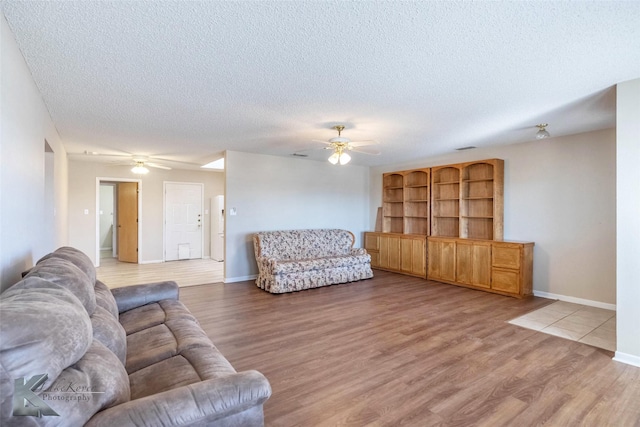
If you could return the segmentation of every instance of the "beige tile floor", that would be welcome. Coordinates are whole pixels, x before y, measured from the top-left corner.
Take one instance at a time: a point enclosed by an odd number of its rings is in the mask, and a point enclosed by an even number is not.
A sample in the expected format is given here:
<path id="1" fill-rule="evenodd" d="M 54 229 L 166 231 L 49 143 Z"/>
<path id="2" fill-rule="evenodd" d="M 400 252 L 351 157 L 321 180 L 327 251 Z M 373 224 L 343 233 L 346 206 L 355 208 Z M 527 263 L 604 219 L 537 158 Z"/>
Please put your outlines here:
<path id="1" fill-rule="evenodd" d="M 509 321 L 512 324 L 587 344 L 612 351 L 616 351 L 616 315 L 615 311 L 560 301 L 558 301 L 547 306 Z"/>

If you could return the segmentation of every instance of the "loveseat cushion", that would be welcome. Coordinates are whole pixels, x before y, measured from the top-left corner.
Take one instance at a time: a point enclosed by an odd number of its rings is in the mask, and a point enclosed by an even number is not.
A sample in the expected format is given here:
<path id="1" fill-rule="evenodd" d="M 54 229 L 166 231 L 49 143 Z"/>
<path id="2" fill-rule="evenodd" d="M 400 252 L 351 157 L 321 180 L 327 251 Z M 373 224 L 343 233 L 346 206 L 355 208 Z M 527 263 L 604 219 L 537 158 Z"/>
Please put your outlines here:
<path id="1" fill-rule="evenodd" d="M 254 235 L 254 246 L 256 250 L 256 257 L 262 257 L 280 260 L 311 259 L 313 258 L 348 255 L 353 245 L 354 237 L 349 231 L 337 229 L 312 229 L 308 230 L 292 230 L 259 232 Z"/>
<path id="2" fill-rule="evenodd" d="M 303 272 L 311 270 L 321 270 L 340 267 L 349 267 L 357 265 L 370 263 L 370 255 L 359 255 L 355 256 L 349 255 L 343 256 L 323 257 L 319 258 L 302 260 L 298 260 L 276 261 L 273 266 L 273 274 L 285 274 Z"/>
<path id="3" fill-rule="evenodd" d="M 52 257 L 40 261 L 29 272 L 25 277 L 39 277 L 70 291 L 81 301 L 87 312 L 90 316 L 94 312 L 96 305 L 96 300 L 94 284 L 84 272 L 74 264 L 66 259 L 56 257 Z"/>

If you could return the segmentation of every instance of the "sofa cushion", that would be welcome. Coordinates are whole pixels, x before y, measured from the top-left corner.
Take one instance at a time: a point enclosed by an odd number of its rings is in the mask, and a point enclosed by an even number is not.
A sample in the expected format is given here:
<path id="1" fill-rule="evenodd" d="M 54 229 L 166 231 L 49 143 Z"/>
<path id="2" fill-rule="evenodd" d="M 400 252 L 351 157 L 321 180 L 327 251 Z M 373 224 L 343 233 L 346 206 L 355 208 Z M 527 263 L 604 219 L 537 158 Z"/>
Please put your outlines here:
<path id="1" fill-rule="evenodd" d="M 300 260 L 276 261 L 273 266 L 273 274 L 284 274 L 302 272 L 312 270 L 321 270 L 340 267 L 348 267 L 361 264 L 365 264 L 370 262 L 370 255 L 358 255 L 356 256 L 348 255 L 346 256 L 322 257 L 321 258 Z"/>
<path id="2" fill-rule="evenodd" d="M 131 398 L 136 399 L 198 382 L 204 380 L 230 375 L 236 372 L 232 366 L 215 347 L 199 347 L 185 350 L 175 356 L 168 358 L 139 370 L 130 375 Z"/>
<path id="3" fill-rule="evenodd" d="M 98 341 L 94 340 L 85 355 L 76 363 L 63 370 L 50 387 L 41 393 L 41 398 L 55 411 L 60 415 L 56 418 L 60 425 L 80 426 L 87 422 L 97 411 L 130 401 L 130 389 L 128 377 L 122 364 L 114 354 Z"/>
<path id="4" fill-rule="evenodd" d="M 96 279 L 96 273 L 94 265 L 88 256 L 81 251 L 72 247 L 62 247 L 40 259 L 36 264 L 37 264 L 51 258 L 61 258 L 71 262 L 84 272 L 90 280 L 91 283 L 95 283 Z"/>
<path id="5" fill-rule="evenodd" d="M 96 299 L 96 304 L 101 307 L 107 310 L 116 320 L 119 318 L 119 314 L 117 304 L 115 299 L 110 289 L 101 281 L 97 280 L 95 283 L 94 288 Z"/>
<path id="6" fill-rule="evenodd" d="M 175 356 L 188 349 L 199 347 L 213 348 L 213 344 L 200 327 L 196 319 L 180 300 L 162 300 L 162 301 L 145 305 L 120 314 L 120 321 L 127 334 L 127 348 L 126 369 L 129 374 L 161 361 Z"/>
<path id="7" fill-rule="evenodd" d="M 126 362 L 126 334 L 124 329 L 120 323 L 114 318 L 112 314 L 102 307 L 98 306 L 94 312 L 90 319 L 92 324 L 94 339 L 100 342 L 115 354 L 124 366 Z"/>
<path id="8" fill-rule="evenodd" d="M 75 363 L 85 354 L 93 339 L 90 319 L 84 307 L 78 298 L 66 289 L 62 289 L 57 285 L 38 277 L 27 277 L 4 292 L 0 301 L 0 337 L 0 361 L 12 378 L 30 378 L 34 375 L 46 373 L 49 378 L 44 387 L 48 386 L 65 368 Z"/>
<path id="9" fill-rule="evenodd" d="M 26 277 L 39 277 L 57 285 L 70 291 L 81 301 L 90 316 L 96 308 L 96 302 L 94 284 L 85 273 L 75 265 L 66 259 L 53 257 L 40 262 L 30 270 Z"/>
<path id="10" fill-rule="evenodd" d="M 187 319 L 197 323 L 197 320 L 179 300 L 163 300 L 156 303 L 152 303 L 121 313 L 119 319 L 127 334 L 128 335 L 159 325 L 168 320 L 181 319 Z"/>
<path id="11" fill-rule="evenodd" d="M 179 354 L 189 349 L 203 347 L 211 349 L 213 345 L 204 332 L 195 321 L 187 319 L 174 319 L 127 336 L 127 356 L 126 367 L 129 374 L 151 365 Z"/>

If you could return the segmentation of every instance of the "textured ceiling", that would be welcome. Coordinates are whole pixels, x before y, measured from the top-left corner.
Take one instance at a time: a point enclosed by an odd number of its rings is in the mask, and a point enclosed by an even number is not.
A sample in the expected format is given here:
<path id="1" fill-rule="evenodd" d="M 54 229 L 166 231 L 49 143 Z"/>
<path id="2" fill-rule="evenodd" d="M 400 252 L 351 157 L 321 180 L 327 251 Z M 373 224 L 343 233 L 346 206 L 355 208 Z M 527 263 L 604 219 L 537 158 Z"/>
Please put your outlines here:
<path id="1" fill-rule="evenodd" d="M 330 126 L 340 123 L 348 127 L 342 134 L 354 140 L 377 139 L 382 156 L 352 155 L 354 165 L 381 165 L 444 153 L 463 146 L 483 146 L 533 140 L 537 123 L 546 122 L 553 137 L 615 126 L 615 83 L 640 77 L 640 2 L 382 2 L 312 1 L 287 2 L 83 1 L 4 1 L 1 6 L 68 152 L 132 153 L 202 164 L 214 159 L 225 149 L 285 156 L 309 147 L 311 139 L 328 139 L 337 135 Z M 324 159 L 326 150 L 309 151 L 310 158 Z"/>

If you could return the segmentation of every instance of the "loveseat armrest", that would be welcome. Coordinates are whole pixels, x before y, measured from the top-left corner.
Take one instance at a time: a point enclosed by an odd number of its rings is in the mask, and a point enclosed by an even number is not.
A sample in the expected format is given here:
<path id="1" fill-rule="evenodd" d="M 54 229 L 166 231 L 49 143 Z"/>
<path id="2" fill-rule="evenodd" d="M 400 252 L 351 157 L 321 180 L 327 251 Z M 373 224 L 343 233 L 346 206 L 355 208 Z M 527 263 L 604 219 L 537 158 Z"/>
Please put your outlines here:
<path id="1" fill-rule="evenodd" d="M 112 289 L 111 291 L 116 301 L 119 313 L 151 303 L 169 299 L 179 300 L 179 288 L 176 282 L 172 281 L 164 281 L 155 283 L 143 284 Z"/>
<path id="2" fill-rule="evenodd" d="M 364 255 L 368 254 L 368 253 L 365 248 L 351 248 L 350 253 L 350 255 Z"/>
<path id="3" fill-rule="evenodd" d="M 271 396 L 271 387 L 266 378 L 257 371 L 250 370 L 218 378 L 207 380 L 127 402 L 100 412 L 93 416 L 85 426 L 95 427 L 104 426 L 153 426 L 226 425 L 223 419 L 262 405 Z M 262 407 L 257 421 L 255 417 L 248 417 L 234 424 L 244 426 L 263 425 Z"/>
<path id="4" fill-rule="evenodd" d="M 265 273 L 272 273 L 274 269 L 278 262 L 278 260 L 274 258 L 264 257 L 261 256 L 256 258 L 256 262 L 258 266 L 260 272 Z"/>

